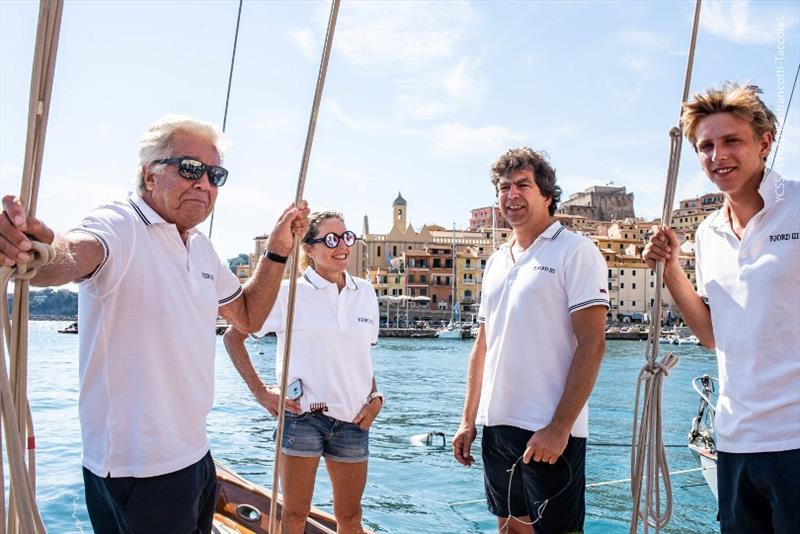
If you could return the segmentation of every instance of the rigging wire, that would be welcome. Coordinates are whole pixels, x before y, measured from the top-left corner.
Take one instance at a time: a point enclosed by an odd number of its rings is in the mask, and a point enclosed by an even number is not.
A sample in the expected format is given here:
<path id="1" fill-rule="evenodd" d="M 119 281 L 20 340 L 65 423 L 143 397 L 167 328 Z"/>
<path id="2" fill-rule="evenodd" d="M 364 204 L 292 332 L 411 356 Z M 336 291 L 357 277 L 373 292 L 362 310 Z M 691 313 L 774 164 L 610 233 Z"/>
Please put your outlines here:
<path id="1" fill-rule="evenodd" d="M 663 380 L 678 363 L 678 357 L 671 352 L 658 361 L 662 306 L 661 304 L 664 262 L 656 262 L 656 289 L 651 323 L 646 350 L 646 362 L 638 374 L 633 420 L 631 454 L 631 489 L 633 505 L 631 514 L 630 533 L 635 534 L 641 519 L 646 534 L 651 525 L 657 534 L 669 522 L 672 512 L 672 491 L 666 452 L 663 442 L 662 415 Z M 675 195 L 682 143 L 682 133 L 680 125 L 670 129 L 670 152 L 661 223 L 666 225 L 670 218 Z M 690 88 L 702 0 L 696 0 L 681 103 L 687 102 Z M 639 403 L 642 388 L 644 388 L 640 427 L 638 417 Z M 661 510 L 661 485 L 659 481 L 663 483 L 665 505 L 663 514 Z"/>
<path id="2" fill-rule="evenodd" d="M 300 236 L 295 234 L 293 240 L 292 257 L 289 280 L 288 305 L 286 320 L 284 349 L 276 434 L 276 440 L 273 479 L 272 487 L 273 497 L 270 503 L 269 532 L 274 534 L 277 517 L 277 500 L 278 491 L 282 440 L 285 422 L 285 407 L 287 384 L 289 373 L 290 356 L 299 260 Z M 304 150 L 297 185 L 295 200 L 295 206 L 299 205 L 303 198 L 306 177 L 311 153 L 322 94 L 324 87 L 340 4 L 340 0 L 332 0 L 330 12 L 318 75 L 314 98 L 308 126 Z"/>
<path id="3" fill-rule="evenodd" d="M 226 129 L 229 105 L 235 61 L 240 24 L 243 0 L 239 0 L 236 26 L 231 60 L 230 65 L 225 104 L 222 129 L 222 132 L 225 133 Z M 215 210 L 212 210 L 209 227 L 208 238 L 211 239 L 214 223 Z"/>

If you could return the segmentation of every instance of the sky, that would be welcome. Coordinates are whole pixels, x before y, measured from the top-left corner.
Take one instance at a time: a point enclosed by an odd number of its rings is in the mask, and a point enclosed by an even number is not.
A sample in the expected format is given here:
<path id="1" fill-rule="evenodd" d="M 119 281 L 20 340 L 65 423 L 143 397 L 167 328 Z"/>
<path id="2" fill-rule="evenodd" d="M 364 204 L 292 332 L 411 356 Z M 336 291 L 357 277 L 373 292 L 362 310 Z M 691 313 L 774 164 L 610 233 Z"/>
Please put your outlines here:
<path id="1" fill-rule="evenodd" d="M 635 195 L 636 215 L 648 218 L 660 217 L 668 159 L 668 130 L 677 123 L 695 2 L 673 1 L 574 2 L 342 1 L 304 193 L 313 210 L 341 210 L 351 228 L 360 233 L 365 214 L 373 234 L 390 231 L 392 202 L 400 191 L 407 201 L 409 221 L 418 229 L 424 224 L 467 227 L 470 209 L 490 205 L 495 199 L 488 168 L 508 148 L 525 144 L 548 153 L 565 197 L 593 185 L 623 185 Z M 222 124 L 238 1 L 119 1 L 111 2 L 66 1 L 64 9 L 41 181 L 38 215 L 58 232 L 68 230 L 96 205 L 123 198 L 133 187 L 139 139 L 150 123 L 171 111 Z M 329 10 L 328 2 L 244 1 L 226 131 L 230 144 L 224 163 L 231 173 L 218 198 L 212 239 L 222 259 L 254 250 L 254 236 L 270 231 L 282 210 L 294 199 Z M 691 89 L 696 92 L 728 80 L 754 83 L 764 88 L 764 101 L 783 117 L 800 55 L 800 4 L 786 1 L 707 1 L 703 3 Z M 0 193 L 19 194 L 38 2 L 0 0 Z M 789 179 L 800 178 L 800 96 L 795 94 L 774 169 Z M 713 190 L 689 145 L 684 143 L 676 199 L 693 197 Z"/>

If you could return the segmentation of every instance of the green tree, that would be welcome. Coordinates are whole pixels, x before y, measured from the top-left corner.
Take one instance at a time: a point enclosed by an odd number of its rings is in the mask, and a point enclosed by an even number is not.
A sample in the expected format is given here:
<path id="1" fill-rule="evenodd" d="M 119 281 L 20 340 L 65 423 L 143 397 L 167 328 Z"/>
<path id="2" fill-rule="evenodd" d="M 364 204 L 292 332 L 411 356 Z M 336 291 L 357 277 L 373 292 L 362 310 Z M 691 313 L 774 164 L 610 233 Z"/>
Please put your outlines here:
<path id="1" fill-rule="evenodd" d="M 233 258 L 229 258 L 228 261 L 229 269 L 235 274 L 238 266 L 245 265 L 249 264 L 249 258 L 248 254 L 243 253 Z"/>

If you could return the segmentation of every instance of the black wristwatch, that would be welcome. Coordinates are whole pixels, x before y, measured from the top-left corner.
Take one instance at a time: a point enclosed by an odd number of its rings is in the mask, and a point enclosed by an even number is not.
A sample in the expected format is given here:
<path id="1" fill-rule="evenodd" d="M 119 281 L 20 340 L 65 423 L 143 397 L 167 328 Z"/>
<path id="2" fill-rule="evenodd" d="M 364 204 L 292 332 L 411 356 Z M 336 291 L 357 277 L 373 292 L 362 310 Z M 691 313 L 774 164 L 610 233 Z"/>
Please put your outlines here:
<path id="1" fill-rule="evenodd" d="M 265 258 L 274 262 L 284 264 L 288 262 L 288 256 L 283 256 L 271 251 L 267 250 L 264 254 Z"/>

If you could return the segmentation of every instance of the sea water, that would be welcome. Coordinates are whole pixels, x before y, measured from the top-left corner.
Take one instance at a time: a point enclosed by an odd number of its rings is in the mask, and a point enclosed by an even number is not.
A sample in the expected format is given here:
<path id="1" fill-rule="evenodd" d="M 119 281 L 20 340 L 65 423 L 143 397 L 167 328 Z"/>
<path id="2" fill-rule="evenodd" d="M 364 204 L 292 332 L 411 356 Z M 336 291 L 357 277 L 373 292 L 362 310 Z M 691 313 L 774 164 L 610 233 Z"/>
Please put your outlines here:
<path id="1" fill-rule="evenodd" d="M 382 339 L 372 352 L 379 388 L 386 396 L 386 405 L 371 429 L 369 475 L 363 501 L 365 525 L 377 532 L 410 533 L 467 533 L 496 532 L 495 520 L 485 508 L 479 438 L 472 450 L 477 463 L 468 469 L 455 462 L 448 444 L 460 421 L 470 341 L 430 339 Z M 49 533 L 92 533 L 84 502 L 80 461 L 81 446 L 77 404 L 78 392 L 78 336 L 57 333 L 63 322 L 31 322 L 30 327 L 29 395 L 36 429 L 38 501 Z M 637 375 L 643 363 L 645 342 L 610 341 L 590 403 L 590 436 L 587 451 L 587 506 L 586 533 L 623 533 L 629 530 L 631 503 L 629 477 L 629 446 Z M 213 455 L 255 483 L 271 486 L 275 420 L 257 404 L 234 369 L 218 337 L 215 404 L 207 422 Z M 685 345 L 672 347 L 681 361 L 664 382 L 664 433 L 671 472 L 698 467 L 685 445 L 690 422 L 697 409 L 697 398 L 691 387 L 691 378 L 704 373 L 717 374 L 714 354 L 699 347 Z M 718 533 L 715 500 L 697 470 L 672 476 L 674 508 L 666 533 Z M 267 382 L 274 382 L 275 339 L 268 338 L 247 344 L 256 367 Z M 312 503 L 323 510 L 332 511 L 332 494 L 322 462 Z M 436 438 L 431 446 L 421 444 L 420 436 L 429 432 L 444 432 L 448 446 L 441 447 L 442 438 Z"/>

